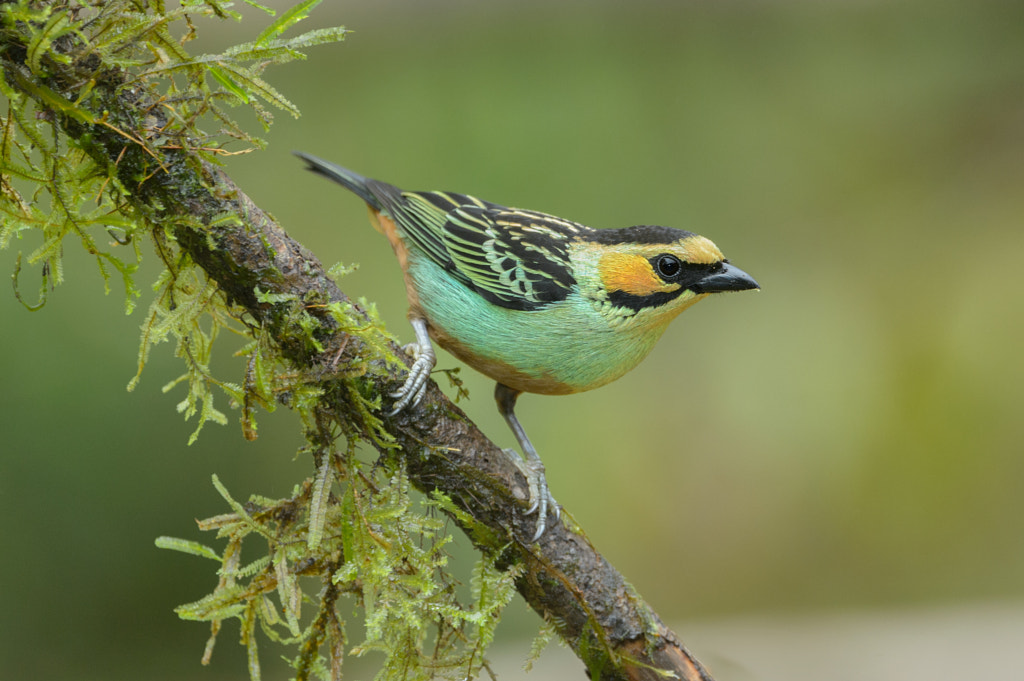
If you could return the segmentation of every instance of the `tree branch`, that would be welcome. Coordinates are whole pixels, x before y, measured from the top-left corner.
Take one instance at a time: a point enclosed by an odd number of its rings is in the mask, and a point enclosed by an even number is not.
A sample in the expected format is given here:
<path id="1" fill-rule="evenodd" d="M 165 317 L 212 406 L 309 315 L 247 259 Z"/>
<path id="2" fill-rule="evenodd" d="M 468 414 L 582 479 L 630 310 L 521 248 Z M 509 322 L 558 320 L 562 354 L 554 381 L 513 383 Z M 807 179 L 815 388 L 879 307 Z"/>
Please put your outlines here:
<path id="1" fill-rule="evenodd" d="M 313 376 L 322 391 L 317 411 L 357 424 L 369 441 L 375 440 L 343 385 L 337 368 L 376 352 L 358 336 L 343 332 L 327 306 L 350 301 L 326 273 L 321 262 L 248 198 L 220 168 L 185 148 L 149 142 L 165 125 L 159 104 L 129 85 L 120 69 L 82 75 L 90 60 L 67 49 L 73 68 L 54 68 L 43 90 L 24 87 L 34 76 L 16 63 L 25 58 L 25 45 L 3 44 L 6 83 L 32 97 L 102 167 L 112 168 L 121 184 L 131 190 L 130 201 L 157 224 L 173 224 L 169 235 L 224 293 L 228 301 L 245 309 L 254 324 L 275 340 L 283 357 L 306 376 Z M 529 543 L 536 519 L 524 515 L 528 487 L 520 472 L 497 447 L 431 382 L 419 407 L 383 421 L 405 457 L 411 482 L 423 492 L 443 491 L 461 511 L 452 515 L 480 551 L 500 554 L 499 565 L 524 565 L 516 587 L 533 609 L 551 623 L 586 664 L 591 677 L 605 679 L 658 679 L 670 675 L 690 681 L 711 681 L 709 675 L 616 570 L 596 550 L 571 519 L 552 525 L 537 543 Z M 367 394 L 385 394 L 402 383 L 404 374 L 378 354 L 369 360 L 376 370 L 360 379 Z M 91 118 L 72 114 L 76 89 L 89 80 L 99 106 Z M 282 302 L 268 303 L 255 292 L 278 294 Z M 299 312 L 315 322 L 313 329 L 301 325 Z M 245 216 L 243 221 L 222 219 L 231 214 Z M 55 97 L 63 98 L 68 107 L 55 106 Z"/>
<path id="2" fill-rule="evenodd" d="M 534 545 L 528 543 L 535 529 L 535 519 L 524 515 L 528 487 L 518 468 L 432 382 L 420 406 L 384 421 L 406 456 L 410 479 L 421 492 L 442 491 L 474 520 L 470 528 L 457 518 L 476 547 L 487 552 L 509 541 L 503 561 L 527 566 L 516 587 L 530 606 L 547 620 L 556 622 L 560 634 L 600 679 L 662 679 L 657 670 L 671 670 L 683 679 L 709 681 L 711 677 L 618 572 L 601 556 L 578 527 L 554 523 Z M 193 231 L 176 235 L 180 243 L 229 296 L 247 309 L 274 338 L 298 338 L 297 330 L 287 328 L 289 315 L 276 314 L 275 307 L 256 303 L 252 288 L 296 296 L 301 300 L 340 302 L 348 299 L 326 275 L 321 263 L 263 212 L 217 168 L 204 163 L 201 177 L 167 178 L 158 198 L 193 215 L 212 216 L 223 212 L 222 200 L 249 217 L 249 224 L 211 228 L 208 234 Z M 328 366 L 340 349 L 343 355 L 358 355 L 363 349 L 359 337 L 329 331 L 333 324 L 329 317 L 319 318 L 327 335 L 323 353 L 311 354 L 301 346 L 282 346 L 282 352 L 299 368 L 322 373 L 323 409 L 336 414 L 350 414 L 353 406 L 344 402 L 345 391 L 337 389 Z M 401 385 L 405 375 L 393 370 L 372 383 L 374 393 L 383 395 Z M 181 194 L 179 187 L 216 186 L 216 193 Z M 476 524 L 491 532 L 482 535 Z"/>

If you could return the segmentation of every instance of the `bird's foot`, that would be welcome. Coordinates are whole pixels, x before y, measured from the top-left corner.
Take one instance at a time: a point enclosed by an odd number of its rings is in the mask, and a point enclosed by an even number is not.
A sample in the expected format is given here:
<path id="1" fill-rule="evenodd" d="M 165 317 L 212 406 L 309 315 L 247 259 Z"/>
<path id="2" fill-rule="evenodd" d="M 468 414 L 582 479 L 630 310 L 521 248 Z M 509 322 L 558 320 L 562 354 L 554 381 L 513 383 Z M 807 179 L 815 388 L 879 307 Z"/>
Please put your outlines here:
<path id="1" fill-rule="evenodd" d="M 389 393 L 391 397 L 397 400 L 388 416 L 394 416 L 408 407 L 415 407 L 421 400 L 425 392 L 429 376 L 436 363 L 435 355 L 429 342 L 425 345 L 415 342 L 405 345 L 403 350 L 414 358 L 414 362 L 410 368 L 408 376 L 399 390 Z"/>
<path id="2" fill-rule="evenodd" d="M 531 542 L 537 541 L 543 534 L 547 526 L 547 519 L 549 512 L 557 520 L 560 516 L 560 507 L 551 494 L 546 481 L 544 464 L 538 458 L 533 460 L 523 458 L 513 449 L 504 449 L 503 451 L 516 466 L 527 480 L 530 505 L 526 512 L 527 516 L 537 513 L 538 517 L 536 530 Z"/>
<path id="3" fill-rule="evenodd" d="M 408 407 L 415 407 L 421 400 L 425 392 L 429 376 L 436 363 L 436 357 L 431 344 L 426 321 L 421 318 L 414 318 L 410 320 L 416 335 L 416 341 L 408 344 L 402 349 L 415 359 L 407 377 L 400 389 L 389 395 L 396 400 L 388 416 L 394 416 Z"/>

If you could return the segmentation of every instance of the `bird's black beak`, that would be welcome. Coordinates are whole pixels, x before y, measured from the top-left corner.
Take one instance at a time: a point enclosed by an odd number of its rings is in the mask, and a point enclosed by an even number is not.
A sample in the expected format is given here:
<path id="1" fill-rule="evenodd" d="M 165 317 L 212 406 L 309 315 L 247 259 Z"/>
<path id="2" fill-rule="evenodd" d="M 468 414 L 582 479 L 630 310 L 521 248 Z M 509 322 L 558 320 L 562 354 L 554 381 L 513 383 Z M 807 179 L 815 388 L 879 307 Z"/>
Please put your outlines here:
<path id="1" fill-rule="evenodd" d="M 708 275 L 689 287 L 693 292 L 699 294 L 730 291 L 738 291 L 756 289 L 760 289 L 759 284 L 748 274 L 736 267 L 728 263 L 723 263 L 721 268 Z"/>

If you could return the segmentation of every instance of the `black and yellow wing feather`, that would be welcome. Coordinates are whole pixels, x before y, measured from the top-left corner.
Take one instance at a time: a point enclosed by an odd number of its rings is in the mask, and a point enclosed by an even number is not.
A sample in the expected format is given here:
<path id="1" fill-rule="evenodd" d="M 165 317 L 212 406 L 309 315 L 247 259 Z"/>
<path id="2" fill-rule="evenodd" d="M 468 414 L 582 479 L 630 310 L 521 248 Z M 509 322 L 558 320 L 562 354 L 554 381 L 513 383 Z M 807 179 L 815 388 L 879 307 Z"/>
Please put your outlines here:
<path id="1" fill-rule="evenodd" d="M 308 154 L 296 152 L 316 172 L 343 185 L 358 195 L 374 209 L 390 216 L 405 239 L 459 281 L 493 304 L 515 310 L 535 310 L 565 299 L 576 283 L 568 250 L 570 242 L 594 232 L 583 225 L 535 211 L 512 209 L 467 195 L 449 192 L 407 192 L 387 183 L 367 178 L 348 169 Z"/>
<path id="2" fill-rule="evenodd" d="M 589 231 L 586 227 L 539 212 L 511 209 L 466 195 L 444 192 L 401 192 L 401 203 L 388 201 L 387 208 L 404 234 L 422 251 L 459 281 L 493 304 L 516 310 L 535 310 L 566 298 L 575 284 L 568 249 L 569 243 L 584 231 Z"/>

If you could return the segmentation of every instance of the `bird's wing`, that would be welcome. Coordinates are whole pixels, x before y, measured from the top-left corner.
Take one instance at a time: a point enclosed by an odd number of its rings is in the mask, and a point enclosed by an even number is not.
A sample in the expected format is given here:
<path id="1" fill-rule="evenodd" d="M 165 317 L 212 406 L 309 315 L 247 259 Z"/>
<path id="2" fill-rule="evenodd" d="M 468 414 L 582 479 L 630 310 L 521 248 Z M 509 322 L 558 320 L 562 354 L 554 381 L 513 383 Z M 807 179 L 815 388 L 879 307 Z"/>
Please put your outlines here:
<path id="1" fill-rule="evenodd" d="M 404 216 L 399 216 L 399 221 L 407 234 L 423 251 L 460 281 L 494 304 L 515 310 L 534 310 L 564 299 L 576 282 L 567 250 L 570 242 L 587 227 L 534 211 L 511 209 L 463 195 L 440 192 L 405 192 Z"/>

